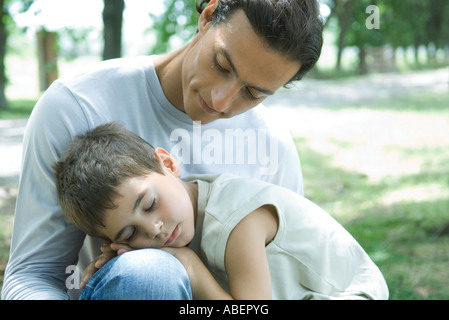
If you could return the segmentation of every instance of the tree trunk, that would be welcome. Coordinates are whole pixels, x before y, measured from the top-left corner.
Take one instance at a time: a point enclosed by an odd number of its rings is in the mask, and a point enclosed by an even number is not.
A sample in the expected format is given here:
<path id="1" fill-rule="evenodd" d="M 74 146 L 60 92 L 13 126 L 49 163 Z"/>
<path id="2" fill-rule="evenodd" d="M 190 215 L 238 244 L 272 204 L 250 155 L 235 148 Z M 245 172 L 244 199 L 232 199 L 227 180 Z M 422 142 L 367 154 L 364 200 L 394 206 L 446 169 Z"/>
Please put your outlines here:
<path id="1" fill-rule="evenodd" d="M 47 32 L 46 30 L 42 30 L 37 32 L 38 55 L 39 67 L 39 82 L 41 91 L 45 91 L 51 84 L 54 81 L 58 78 L 58 74 L 57 61 L 58 57 L 56 45 L 56 40 L 57 36 L 55 32 Z"/>
<path id="2" fill-rule="evenodd" d="M 367 74 L 368 72 L 368 68 L 366 60 L 367 52 L 367 50 L 365 46 L 363 45 L 361 46 L 359 46 L 359 74 Z"/>
<path id="3" fill-rule="evenodd" d="M 420 64 L 419 55 L 419 45 L 417 44 L 415 44 L 413 48 L 414 48 L 414 54 L 415 60 L 415 64 L 418 65 Z"/>
<path id="4" fill-rule="evenodd" d="M 338 49 L 337 53 L 336 70 L 341 71 L 342 54 L 345 47 L 345 38 L 350 26 L 352 21 L 351 17 L 353 13 L 354 9 L 354 4 L 353 0 L 342 0 L 337 2 L 336 3 L 334 9 L 335 9 L 337 17 L 340 30 L 338 38 L 338 43 L 337 45 Z"/>
<path id="5" fill-rule="evenodd" d="M 124 0 L 104 0 L 103 20 L 104 26 L 104 43 L 103 60 L 117 58 L 121 57 L 121 47 L 122 29 L 122 25 L 124 6 Z"/>
<path id="6" fill-rule="evenodd" d="M 6 76 L 5 63 L 6 45 L 7 41 L 7 34 L 6 27 L 4 23 L 4 0 L 0 0 L 0 109 L 7 109 L 8 105 L 5 93 L 7 80 Z"/>

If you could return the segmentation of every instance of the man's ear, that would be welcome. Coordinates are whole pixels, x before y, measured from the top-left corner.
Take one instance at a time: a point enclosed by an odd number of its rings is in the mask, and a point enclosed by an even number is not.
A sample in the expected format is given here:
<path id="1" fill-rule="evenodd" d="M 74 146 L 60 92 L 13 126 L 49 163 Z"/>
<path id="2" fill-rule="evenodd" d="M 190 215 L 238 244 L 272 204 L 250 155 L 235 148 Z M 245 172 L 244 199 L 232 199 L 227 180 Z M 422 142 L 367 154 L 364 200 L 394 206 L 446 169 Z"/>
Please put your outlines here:
<path id="1" fill-rule="evenodd" d="M 219 4 L 220 0 L 211 0 L 208 4 L 203 10 L 199 18 L 198 23 L 198 28 L 199 32 L 206 30 L 211 24 L 212 16 Z"/>
<path id="2" fill-rule="evenodd" d="M 180 177 L 181 173 L 181 168 L 176 158 L 164 149 L 159 147 L 160 148 L 156 148 L 154 152 L 155 156 L 159 161 L 163 169 L 173 174 L 178 177 Z"/>

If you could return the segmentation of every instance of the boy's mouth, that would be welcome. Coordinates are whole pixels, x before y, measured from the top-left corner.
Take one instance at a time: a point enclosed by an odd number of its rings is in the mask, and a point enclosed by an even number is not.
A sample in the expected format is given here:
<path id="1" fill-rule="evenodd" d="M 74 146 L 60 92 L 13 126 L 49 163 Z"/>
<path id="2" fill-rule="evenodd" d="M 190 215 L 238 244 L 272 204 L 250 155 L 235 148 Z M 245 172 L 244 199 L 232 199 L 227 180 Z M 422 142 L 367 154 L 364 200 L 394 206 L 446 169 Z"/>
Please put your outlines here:
<path id="1" fill-rule="evenodd" d="M 164 246 L 166 246 L 168 245 L 176 239 L 179 233 L 179 225 L 177 225 L 173 231 L 168 237 L 165 241 L 164 244 Z"/>

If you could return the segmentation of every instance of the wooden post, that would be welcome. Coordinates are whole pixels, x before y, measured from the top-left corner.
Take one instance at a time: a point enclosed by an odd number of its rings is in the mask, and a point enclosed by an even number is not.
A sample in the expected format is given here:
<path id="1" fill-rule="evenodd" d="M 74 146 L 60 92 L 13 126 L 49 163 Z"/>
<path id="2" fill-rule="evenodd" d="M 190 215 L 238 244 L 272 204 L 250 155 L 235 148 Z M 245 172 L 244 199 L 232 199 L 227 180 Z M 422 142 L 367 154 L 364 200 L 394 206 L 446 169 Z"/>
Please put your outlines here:
<path id="1" fill-rule="evenodd" d="M 8 104 L 5 93 L 6 89 L 7 80 L 6 76 L 5 63 L 6 47 L 8 34 L 6 28 L 4 16 L 5 16 L 6 9 L 4 8 L 5 4 L 4 5 L 5 0 L 0 0 L 0 109 L 6 109 L 8 106 Z"/>
<path id="2" fill-rule="evenodd" d="M 57 60 L 58 56 L 57 52 L 56 43 L 57 36 L 56 32 L 48 32 L 43 29 L 37 32 L 37 47 L 38 51 L 39 73 L 39 83 L 41 91 L 45 91 L 49 87 L 52 82 L 58 78 L 58 73 Z"/>

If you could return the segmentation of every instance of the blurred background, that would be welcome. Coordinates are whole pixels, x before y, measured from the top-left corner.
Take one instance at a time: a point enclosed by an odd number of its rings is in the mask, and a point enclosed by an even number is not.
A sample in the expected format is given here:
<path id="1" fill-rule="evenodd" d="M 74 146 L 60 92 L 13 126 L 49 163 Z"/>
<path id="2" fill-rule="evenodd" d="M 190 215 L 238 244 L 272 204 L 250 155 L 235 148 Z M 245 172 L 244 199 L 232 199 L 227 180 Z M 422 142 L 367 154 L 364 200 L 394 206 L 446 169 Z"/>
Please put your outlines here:
<path id="1" fill-rule="evenodd" d="M 320 0 L 322 15 L 325 21 L 325 41 L 321 57 L 316 67 L 305 79 L 267 99 L 265 103 L 278 121 L 290 128 L 301 158 L 305 184 L 305 195 L 328 211 L 351 232 L 381 269 L 389 285 L 391 299 L 449 299 L 449 2 L 445 0 Z M 169 52 L 187 43 L 195 35 L 198 16 L 192 0 L 0 0 L 0 288 L 8 257 L 20 171 L 23 132 L 34 104 L 45 89 L 57 78 L 70 76 L 88 69 L 101 60 Z"/>

